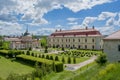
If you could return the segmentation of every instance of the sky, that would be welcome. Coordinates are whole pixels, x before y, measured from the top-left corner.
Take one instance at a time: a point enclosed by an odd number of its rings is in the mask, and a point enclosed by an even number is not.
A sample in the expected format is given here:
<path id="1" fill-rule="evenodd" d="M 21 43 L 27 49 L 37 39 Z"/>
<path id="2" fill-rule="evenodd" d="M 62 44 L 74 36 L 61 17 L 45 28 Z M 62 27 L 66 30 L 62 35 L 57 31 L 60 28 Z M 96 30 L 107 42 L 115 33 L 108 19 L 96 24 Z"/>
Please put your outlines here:
<path id="1" fill-rule="evenodd" d="M 120 30 L 120 0 L 0 0 L 0 34 L 3 35 L 20 35 L 25 32 L 26 28 L 28 27 L 29 32 L 34 35 L 49 35 L 56 30 L 60 30 L 60 29 L 64 30 L 79 29 L 86 28 L 84 27 L 92 28 L 92 25 L 104 35 L 108 35 L 118 30 Z"/>

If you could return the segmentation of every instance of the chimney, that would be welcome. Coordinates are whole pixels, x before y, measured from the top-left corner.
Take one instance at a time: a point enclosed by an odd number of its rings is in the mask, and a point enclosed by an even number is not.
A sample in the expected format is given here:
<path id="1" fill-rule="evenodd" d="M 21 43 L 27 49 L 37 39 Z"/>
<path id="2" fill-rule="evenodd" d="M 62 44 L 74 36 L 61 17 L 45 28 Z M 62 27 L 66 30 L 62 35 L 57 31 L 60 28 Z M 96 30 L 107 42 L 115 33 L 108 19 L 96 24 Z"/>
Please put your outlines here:
<path id="1" fill-rule="evenodd" d="M 92 28 L 94 29 L 94 25 Z"/>
<path id="2" fill-rule="evenodd" d="M 86 27 L 86 31 L 88 29 L 87 25 Z"/>
<path id="3" fill-rule="evenodd" d="M 57 28 L 56 31 L 54 32 L 57 32 Z"/>
<path id="4" fill-rule="evenodd" d="M 60 31 L 62 31 L 61 28 Z"/>

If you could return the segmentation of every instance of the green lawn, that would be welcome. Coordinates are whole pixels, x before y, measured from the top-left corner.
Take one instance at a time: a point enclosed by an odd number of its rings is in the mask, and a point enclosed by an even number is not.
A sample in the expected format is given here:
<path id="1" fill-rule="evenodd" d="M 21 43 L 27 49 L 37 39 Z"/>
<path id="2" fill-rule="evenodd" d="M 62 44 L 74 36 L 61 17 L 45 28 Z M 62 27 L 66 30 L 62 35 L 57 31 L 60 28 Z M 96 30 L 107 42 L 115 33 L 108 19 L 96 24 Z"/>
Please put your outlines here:
<path id="1" fill-rule="evenodd" d="M 7 59 L 4 57 L 0 56 L 0 77 L 4 79 L 7 78 L 10 73 L 24 74 L 31 73 L 34 69 L 34 68 L 24 64 L 22 64 L 18 62 L 14 61 L 12 63 L 11 59 Z"/>

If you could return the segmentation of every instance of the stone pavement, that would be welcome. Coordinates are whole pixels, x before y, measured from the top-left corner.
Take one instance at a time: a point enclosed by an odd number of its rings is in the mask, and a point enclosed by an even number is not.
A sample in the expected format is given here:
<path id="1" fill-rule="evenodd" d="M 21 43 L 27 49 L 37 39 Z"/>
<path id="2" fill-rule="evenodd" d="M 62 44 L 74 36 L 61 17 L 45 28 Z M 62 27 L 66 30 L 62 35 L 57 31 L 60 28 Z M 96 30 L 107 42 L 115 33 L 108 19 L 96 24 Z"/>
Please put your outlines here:
<path id="1" fill-rule="evenodd" d="M 65 64 L 66 67 L 65 70 L 74 71 L 75 71 L 80 68 L 93 62 L 94 62 L 94 61 L 97 57 L 98 56 L 94 56 L 90 58 L 90 59 L 80 63 L 76 64 Z"/>

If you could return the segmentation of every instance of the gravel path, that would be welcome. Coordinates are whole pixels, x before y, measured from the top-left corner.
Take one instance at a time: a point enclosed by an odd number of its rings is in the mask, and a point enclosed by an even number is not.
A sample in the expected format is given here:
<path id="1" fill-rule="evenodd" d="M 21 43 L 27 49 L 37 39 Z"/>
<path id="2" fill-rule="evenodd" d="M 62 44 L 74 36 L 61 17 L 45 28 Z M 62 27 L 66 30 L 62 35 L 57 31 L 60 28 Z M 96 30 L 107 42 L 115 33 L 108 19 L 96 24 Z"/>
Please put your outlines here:
<path id="1" fill-rule="evenodd" d="M 94 56 L 92 57 L 88 60 L 85 61 L 78 64 L 65 64 L 66 67 L 65 70 L 74 71 L 84 66 L 93 62 L 94 62 L 94 61 L 97 57 L 98 56 Z"/>

